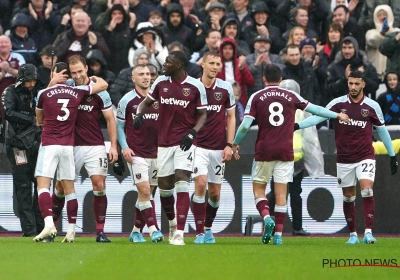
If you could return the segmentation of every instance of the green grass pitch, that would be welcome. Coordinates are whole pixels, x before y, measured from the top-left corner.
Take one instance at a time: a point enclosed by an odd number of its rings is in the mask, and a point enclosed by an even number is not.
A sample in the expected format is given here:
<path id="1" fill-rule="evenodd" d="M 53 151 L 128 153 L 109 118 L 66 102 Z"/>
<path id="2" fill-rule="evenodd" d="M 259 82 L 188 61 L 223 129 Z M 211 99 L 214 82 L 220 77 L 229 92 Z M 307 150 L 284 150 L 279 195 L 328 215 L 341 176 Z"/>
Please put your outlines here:
<path id="1" fill-rule="evenodd" d="M 129 242 L 128 237 L 111 237 L 112 244 L 100 244 L 95 242 L 94 237 L 77 237 L 75 243 L 66 244 L 61 242 L 63 237 L 57 237 L 54 243 L 35 243 L 29 238 L 6 237 L 0 238 L 0 279 L 115 279 L 243 279 L 247 280 L 258 279 L 382 279 L 400 279 L 400 268 L 376 267 L 359 267 L 333 268 L 323 267 L 323 259 L 359 259 L 364 263 L 364 259 L 394 259 L 400 267 L 400 238 L 377 238 L 379 243 L 368 245 L 345 245 L 347 238 L 339 237 L 283 238 L 284 246 L 262 245 L 260 237 L 220 237 L 216 236 L 217 244 L 193 245 L 194 237 L 185 237 L 186 246 L 172 246 L 166 241 L 159 243 L 151 243 L 146 235 L 147 243 L 135 244 Z"/>

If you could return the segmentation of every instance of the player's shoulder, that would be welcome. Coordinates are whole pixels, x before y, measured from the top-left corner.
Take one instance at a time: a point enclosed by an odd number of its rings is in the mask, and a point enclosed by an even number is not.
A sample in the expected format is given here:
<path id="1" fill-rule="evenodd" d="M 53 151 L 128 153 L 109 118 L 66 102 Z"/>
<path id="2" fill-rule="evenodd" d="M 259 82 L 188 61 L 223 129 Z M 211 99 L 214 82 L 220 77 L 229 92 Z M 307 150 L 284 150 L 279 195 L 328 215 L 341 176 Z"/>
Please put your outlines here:
<path id="1" fill-rule="evenodd" d="M 325 107 L 330 108 L 336 105 L 345 104 L 349 104 L 351 103 L 349 99 L 348 95 L 345 95 L 335 98 L 330 102 L 329 103 L 329 104 Z"/>
<path id="2" fill-rule="evenodd" d="M 193 85 L 198 88 L 204 88 L 204 86 L 202 82 L 198 79 L 191 77 L 192 76 L 187 76 L 184 82 L 185 83 L 187 83 Z"/>
<path id="3" fill-rule="evenodd" d="M 132 90 L 128 92 L 121 98 L 120 103 L 125 104 L 126 104 L 130 101 L 134 99 L 139 98 L 139 95 L 134 91 L 136 90 Z"/>
<path id="4" fill-rule="evenodd" d="M 216 78 L 216 87 L 217 87 L 228 90 L 229 91 L 233 90 L 232 89 L 232 87 L 231 83 L 230 83 L 219 78 Z"/>
<path id="5" fill-rule="evenodd" d="M 168 81 L 172 78 L 169 77 L 171 76 L 161 75 L 160 76 L 159 75 L 155 81 L 154 80 L 154 85 L 155 85 L 161 82 Z"/>
<path id="6" fill-rule="evenodd" d="M 365 97 L 364 99 L 364 103 L 369 106 L 373 108 L 379 107 L 380 109 L 380 107 L 379 103 L 372 99 L 368 97 Z"/>

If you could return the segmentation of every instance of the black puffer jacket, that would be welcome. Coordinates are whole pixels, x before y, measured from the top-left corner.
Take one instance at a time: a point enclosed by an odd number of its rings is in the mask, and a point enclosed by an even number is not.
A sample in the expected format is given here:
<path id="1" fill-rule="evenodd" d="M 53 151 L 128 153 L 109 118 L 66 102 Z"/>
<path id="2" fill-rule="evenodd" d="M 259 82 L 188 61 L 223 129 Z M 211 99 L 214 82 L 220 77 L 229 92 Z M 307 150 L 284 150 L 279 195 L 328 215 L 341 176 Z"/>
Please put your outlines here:
<path id="1" fill-rule="evenodd" d="M 10 38 L 12 45 L 12 51 L 21 54 L 25 59 L 26 63 L 37 64 L 38 60 L 38 56 L 37 52 L 36 43 L 30 35 L 31 28 L 29 18 L 26 14 L 18 14 L 14 16 L 11 22 L 11 31 Z M 28 30 L 28 34 L 25 38 L 20 37 L 16 34 L 15 29 L 18 26 L 26 26 Z"/>
<path id="2" fill-rule="evenodd" d="M 110 86 L 108 90 L 113 104 L 117 107 L 119 102 L 124 95 L 126 93 L 134 88 L 134 84 L 131 77 L 132 77 L 132 73 L 133 67 L 129 67 L 122 70 L 120 72 L 117 76 L 114 83 Z"/>
<path id="3" fill-rule="evenodd" d="M 239 21 L 235 18 L 231 17 L 228 17 L 224 22 L 221 28 L 222 39 L 223 38 L 227 36 L 224 36 L 224 31 L 227 25 L 233 22 L 234 23 L 236 24 L 238 28 L 237 30 L 237 34 L 235 38 L 235 41 L 238 48 L 238 56 L 244 55 L 245 56 L 249 55 L 251 53 L 250 50 L 249 46 L 246 41 L 242 40 L 239 39 L 241 34 L 240 29 Z"/>

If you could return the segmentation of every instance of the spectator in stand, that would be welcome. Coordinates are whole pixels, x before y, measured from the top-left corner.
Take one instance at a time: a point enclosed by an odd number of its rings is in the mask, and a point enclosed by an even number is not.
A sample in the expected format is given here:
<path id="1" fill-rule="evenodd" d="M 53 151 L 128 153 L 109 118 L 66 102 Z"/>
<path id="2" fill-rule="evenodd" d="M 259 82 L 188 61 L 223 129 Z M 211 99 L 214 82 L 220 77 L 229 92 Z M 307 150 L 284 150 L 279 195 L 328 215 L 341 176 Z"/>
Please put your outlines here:
<path id="1" fill-rule="evenodd" d="M 23 56 L 17 53 L 11 52 L 12 45 L 9 37 L 5 35 L 0 35 L 0 93 L 3 93 L 4 89 L 8 86 L 15 83 L 18 71 L 21 65 L 25 64 L 25 60 Z M 0 106 L 0 122 L 1 124 L 2 110 L 2 106 Z"/>
<path id="2" fill-rule="evenodd" d="M 384 82 L 387 88 L 387 91 L 378 97 L 377 101 L 381 108 L 382 112 L 384 116 L 386 126 L 387 125 L 400 125 L 400 92 L 399 75 L 396 71 L 388 70 L 384 78 Z"/>
<path id="3" fill-rule="evenodd" d="M 106 61 L 101 51 L 97 49 L 92 49 L 94 50 L 89 51 L 87 55 L 86 56 L 86 60 L 88 67 L 88 71 L 87 73 L 89 77 L 92 76 L 96 76 L 100 77 L 105 80 L 108 84 L 108 88 L 109 87 L 114 83 L 116 75 L 112 72 L 108 70 L 107 62 Z"/>
<path id="4" fill-rule="evenodd" d="M 207 35 L 210 30 L 215 30 L 220 31 L 223 24 L 226 19 L 225 14 L 226 16 L 226 6 L 219 2 L 210 2 L 207 6 L 206 12 L 208 12 L 206 20 L 200 24 L 197 30 L 195 38 L 195 44 L 194 51 L 201 50 L 204 46 L 205 39 Z M 202 55 L 199 56 L 202 58 Z"/>
<path id="5" fill-rule="evenodd" d="M 208 31 L 205 41 L 206 43 L 204 46 L 198 53 L 194 53 L 192 56 L 192 60 L 196 61 L 197 66 L 198 65 L 202 65 L 201 64 L 203 60 L 203 55 L 208 51 L 215 50 L 213 51 L 218 51 L 221 40 L 221 31 L 212 29 Z M 201 58 L 197 60 L 198 56 L 199 57 Z"/>
<path id="6" fill-rule="evenodd" d="M 297 26 L 293 28 L 292 28 L 290 32 L 288 40 L 286 45 L 290 45 L 293 44 L 299 46 L 301 41 L 306 38 L 306 33 L 303 27 Z"/>
<path id="7" fill-rule="evenodd" d="M 123 69 L 129 67 L 128 57 L 130 45 L 132 40 L 132 36 L 131 35 L 134 31 L 130 29 L 129 24 L 129 17 L 122 5 L 118 4 L 114 4 L 110 10 L 109 24 L 106 30 L 102 32 L 105 40 L 110 50 L 110 55 L 107 60 L 108 69 L 115 74 L 119 73 Z"/>
<path id="8" fill-rule="evenodd" d="M 249 46 L 246 41 L 240 40 L 240 29 L 239 23 L 236 19 L 232 17 L 228 17 L 225 21 L 222 26 L 221 32 L 222 38 L 230 38 L 234 40 L 235 40 L 238 50 L 237 50 L 239 55 L 241 55 L 245 56 L 251 53 L 250 50 Z"/>
<path id="9" fill-rule="evenodd" d="M 61 10 L 60 13 L 62 15 L 61 24 L 60 24 L 56 27 L 54 32 L 53 34 L 52 41 L 56 41 L 55 40 L 59 34 L 71 28 L 72 28 L 72 21 L 74 16 L 77 12 L 81 12 L 83 11 L 83 7 L 79 4 L 75 4 L 71 7 L 68 6 Z"/>
<path id="10" fill-rule="evenodd" d="M 48 45 L 43 48 L 41 54 L 40 52 L 41 63 L 42 61 L 41 66 L 37 67 L 38 73 L 38 79 L 42 85 L 48 85 L 50 81 L 51 69 L 53 65 L 57 62 L 56 50 L 52 45 Z"/>
<path id="11" fill-rule="evenodd" d="M 266 3 L 262 2 L 256 2 L 253 6 L 251 14 L 251 18 L 253 19 L 253 23 L 249 26 L 245 27 L 242 33 L 242 39 L 246 41 L 251 51 L 254 51 L 253 44 L 255 38 L 261 35 L 267 37 L 271 39 L 271 47 L 270 52 L 275 54 L 279 54 L 280 50 L 285 47 L 285 42 L 282 38 L 279 28 L 276 27 L 270 24 L 270 10 Z"/>
<path id="12" fill-rule="evenodd" d="M 253 20 L 251 16 L 251 10 L 249 4 L 249 0 L 233 0 L 232 3 L 233 7 L 233 11 L 227 15 L 229 16 L 227 17 L 232 17 L 236 19 L 238 21 L 239 27 L 238 29 L 240 33 L 245 27 L 250 26 L 253 22 Z"/>
<path id="13" fill-rule="evenodd" d="M 174 4 L 169 5 L 167 10 L 166 21 L 166 25 L 160 29 L 163 35 L 165 43 L 167 46 L 173 42 L 178 41 L 188 49 L 192 50 L 194 43 L 194 34 L 192 30 L 184 25 L 183 21 L 184 17 L 183 9 L 181 5 L 172 3 Z"/>
<path id="14" fill-rule="evenodd" d="M 103 32 L 108 29 L 107 28 L 110 22 L 111 10 L 114 4 L 115 5 L 122 5 L 124 9 L 126 14 L 128 15 L 127 20 L 129 22 L 129 26 L 131 29 L 135 28 L 137 19 L 136 20 L 136 15 L 129 10 L 129 4 L 128 0 L 113 0 L 112 2 L 108 0 L 107 8 L 108 6 L 107 10 L 102 13 L 97 17 L 94 25 L 94 29 L 99 32 Z"/>
<path id="15" fill-rule="evenodd" d="M 195 0 L 179 0 L 179 2 L 183 9 L 184 15 L 184 25 L 190 28 L 196 34 L 199 25 L 204 21 L 205 21 L 205 18 L 201 12 L 195 9 L 194 4 L 195 4 Z"/>
<path id="16" fill-rule="evenodd" d="M 99 49 L 107 59 L 110 55 L 110 52 L 106 42 L 101 34 L 97 32 L 93 31 L 89 31 L 90 22 L 90 18 L 86 12 L 77 12 L 74 17 L 72 23 L 72 28 L 59 34 L 53 45 L 57 50 L 56 54 L 60 62 L 61 61 L 67 61 L 69 56 L 76 54 L 86 57 L 87 53 L 92 49 Z"/>
<path id="17" fill-rule="evenodd" d="M 207 14 L 210 10 L 210 5 L 215 3 L 219 3 L 224 4 L 226 10 L 226 7 L 224 3 L 225 2 L 227 1 L 222 0 L 201 0 L 195 0 L 195 9 L 202 13 L 204 17 L 207 17 Z"/>
<path id="18" fill-rule="evenodd" d="M 202 67 L 201 67 L 195 63 L 191 62 L 188 62 L 185 69 L 189 76 L 190 76 L 194 78 L 200 78 L 202 74 Z M 185 53 L 187 56 L 189 61 L 190 55 L 190 51 L 183 46 L 180 42 L 176 41 L 168 45 L 168 52 L 170 53 L 174 51 L 181 51 Z"/>
<path id="19" fill-rule="evenodd" d="M 366 32 L 367 31 L 376 27 L 376 23 L 374 14 L 376 9 L 378 5 L 383 5 L 385 4 L 391 7 L 393 14 L 394 14 L 393 27 L 400 27 L 400 1 L 396 0 L 365 0 L 359 2 L 363 2 L 362 8 L 361 10 L 360 17 L 358 20 L 358 25 L 365 27 Z"/>
<path id="20" fill-rule="evenodd" d="M 310 28 L 311 22 L 310 23 L 308 13 L 308 8 L 304 6 L 300 6 L 293 9 L 293 16 L 291 16 L 291 20 L 289 24 L 289 25 L 293 27 L 295 26 L 299 26 L 303 27 L 306 32 L 306 37 L 311 38 L 316 41 L 319 41 L 319 36 L 316 30 L 311 27 Z M 282 35 L 283 39 L 287 40 L 289 36 L 290 32 L 291 29 L 289 29 Z"/>
<path id="21" fill-rule="evenodd" d="M 157 29 L 161 30 L 162 27 L 166 25 L 165 24 L 163 21 L 162 14 L 159 10 L 152 10 L 149 15 L 149 19 L 148 21 Z"/>
<path id="22" fill-rule="evenodd" d="M 219 52 L 221 57 L 222 63 L 222 68 L 216 77 L 229 82 L 232 83 L 236 81 L 240 86 L 241 90 L 241 94 L 240 101 L 245 107 L 248 99 L 247 88 L 252 87 L 255 83 L 254 78 L 251 73 L 246 64 L 246 58 L 242 56 L 237 59 L 237 48 L 235 40 L 231 38 L 224 38 L 221 42 Z"/>
<path id="23" fill-rule="evenodd" d="M 53 11 L 53 5 L 51 1 L 46 2 L 43 0 L 31 0 L 26 8 L 22 1 L 14 10 L 14 14 L 22 13 L 28 16 L 30 22 L 29 24 L 32 38 L 33 38 L 36 44 L 37 51 L 41 52 L 42 48 L 47 45 L 52 43 L 52 36 L 55 29 L 60 23 L 60 17 L 58 16 L 56 11 Z"/>
<path id="24" fill-rule="evenodd" d="M 393 25 L 394 18 L 392 9 L 387 5 L 380 5 L 376 7 L 374 14 L 375 29 L 371 29 L 367 31 L 366 36 L 367 52 L 367 56 L 369 61 L 376 69 L 379 78 L 383 81 L 387 64 L 387 57 L 379 52 L 379 47 L 385 36 L 391 33 L 400 31 L 400 28 L 394 28 Z"/>
<path id="25" fill-rule="evenodd" d="M 125 93 L 129 91 L 134 88 L 134 84 L 132 80 L 132 75 L 133 67 L 139 64 L 145 65 L 149 63 L 149 54 L 145 48 L 135 50 L 132 62 L 132 67 L 124 68 L 126 69 L 121 70 L 114 82 L 109 88 L 110 96 L 113 104 L 117 107 L 119 102 Z M 151 72 L 153 70 L 149 68 Z"/>
<path id="26" fill-rule="evenodd" d="M 391 62 L 387 64 L 387 69 L 391 69 L 397 71 L 397 73 L 400 73 L 400 32 L 394 32 L 385 36 L 379 47 L 379 51 L 384 55 L 387 56 L 388 60 Z"/>
<path id="27" fill-rule="evenodd" d="M 26 15 L 21 13 L 16 15 L 15 15 L 11 22 L 11 26 L 10 39 L 12 44 L 12 48 L 13 52 L 21 54 L 25 59 L 26 63 L 37 64 L 38 60 L 38 56 L 37 52 L 36 43 L 30 35 L 29 17 Z"/>
<path id="28" fill-rule="evenodd" d="M 128 0 L 129 4 L 129 9 L 130 13 L 133 13 L 136 17 L 136 25 L 138 25 L 140 23 L 145 22 L 148 20 L 150 12 L 153 10 L 153 7 L 149 5 L 145 4 L 140 0 Z"/>
<path id="29" fill-rule="evenodd" d="M 162 35 L 158 33 L 156 28 L 149 22 L 143 22 L 138 24 L 136 32 L 136 38 L 133 43 L 133 48 L 130 49 L 128 59 L 129 62 L 132 63 L 134 54 L 135 51 L 142 48 L 146 50 L 150 57 L 149 62 L 157 67 L 159 73 L 160 72 L 168 54 L 168 50 L 164 43 Z"/>
<path id="30" fill-rule="evenodd" d="M 337 54 L 333 63 L 328 66 L 327 73 L 327 90 L 330 95 L 329 101 L 342 95 L 348 92 L 347 78 L 351 71 L 359 70 L 359 71 L 364 73 L 364 80 L 366 84 L 363 90 L 364 94 L 374 100 L 376 100 L 376 91 L 378 88 L 380 82 L 374 66 L 369 63 L 365 53 L 359 49 L 357 40 L 353 37 L 349 36 L 343 39 L 340 46 L 340 53 Z"/>
<path id="31" fill-rule="evenodd" d="M 333 17 L 332 22 L 335 23 L 339 24 L 343 29 L 344 33 L 344 37 L 351 36 L 355 38 L 357 40 L 360 50 L 365 50 L 365 34 L 363 31 L 363 27 L 359 26 L 350 15 L 349 9 L 346 6 L 342 5 L 338 5 L 340 6 L 336 6 L 333 13 Z"/>
<path id="32" fill-rule="evenodd" d="M 299 46 L 301 57 L 305 63 L 312 67 L 314 70 L 318 68 L 319 60 L 319 55 L 316 50 L 317 46 L 315 42 L 312 38 L 306 38 L 301 41 Z"/>
<path id="33" fill-rule="evenodd" d="M 321 101 L 321 93 L 319 87 L 318 80 L 315 73 L 311 66 L 304 62 L 301 58 L 300 54 L 300 50 L 298 46 L 293 44 L 287 46 L 286 51 L 286 56 L 285 67 L 282 71 L 282 80 L 290 79 L 295 80 L 300 86 L 300 94 L 303 98 L 316 105 L 319 105 Z"/>
<path id="34" fill-rule="evenodd" d="M 282 70 L 284 66 L 281 62 L 278 55 L 270 53 L 270 51 L 272 40 L 264 35 L 258 35 L 254 40 L 254 46 L 255 52 L 251 54 L 246 57 L 246 63 L 251 73 L 254 78 L 255 82 L 254 86 L 248 88 L 248 94 L 250 95 L 264 88 L 265 86 L 262 78 L 263 76 L 265 66 L 269 64 L 274 64 L 278 66 Z"/>
<path id="35" fill-rule="evenodd" d="M 74 4 L 78 4 L 82 6 L 85 13 L 86 12 L 90 18 L 92 23 L 93 23 L 97 20 L 96 19 L 104 10 L 102 6 L 102 5 L 99 4 L 98 5 L 96 0 L 73 0 L 72 4 L 70 5 L 73 6 Z"/>

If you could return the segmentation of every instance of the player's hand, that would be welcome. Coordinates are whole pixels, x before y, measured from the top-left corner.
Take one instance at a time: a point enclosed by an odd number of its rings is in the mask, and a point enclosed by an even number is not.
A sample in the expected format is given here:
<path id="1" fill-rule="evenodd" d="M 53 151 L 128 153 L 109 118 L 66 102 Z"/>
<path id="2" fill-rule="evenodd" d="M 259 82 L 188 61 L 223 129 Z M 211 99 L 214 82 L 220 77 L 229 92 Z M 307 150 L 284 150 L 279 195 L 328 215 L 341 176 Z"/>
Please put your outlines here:
<path id="1" fill-rule="evenodd" d="M 392 175 L 393 175 L 397 172 L 398 166 L 397 157 L 395 156 L 391 156 L 390 158 L 391 174 Z"/>
<path id="2" fill-rule="evenodd" d="M 340 113 L 338 113 L 337 116 L 338 119 L 347 123 L 349 123 L 349 119 L 348 115 L 342 112 Z"/>
<path id="3" fill-rule="evenodd" d="M 236 160 L 239 160 L 240 158 L 240 156 L 238 152 L 240 149 L 239 145 L 233 144 L 232 150 L 233 152 L 233 154 Z"/>
<path id="4" fill-rule="evenodd" d="M 193 129 L 191 129 L 184 137 L 181 141 L 180 143 L 180 147 L 182 151 L 186 151 L 189 150 L 192 145 L 197 133 L 197 131 Z"/>
<path id="5" fill-rule="evenodd" d="M 56 84 L 60 83 L 64 84 L 69 79 L 69 75 L 67 74 L 67 70 L 65 69 L 57 73 L 57 71 L 55 68 L 52 74 L 52 78 L 48 86 L 49 87 L 53 86 Z"/>
<path id="6" fill-rule="evenodd" d="M 125 168 L 122 158 L 122 156 L 118 156 L 117 154 L 118 159 L 117 160 L 113 165 L 113 170 L 115 174 L 119 176 L 123 176 L 124 170 L 125 172 Z"/>
<path id="7" fill-rule="evenodd" d="M 300 129 L 299 124 L 298 123 L 294 123 L 294 131 L 296 131 Z"/>
<path id="8" fill-rule="evenodd" d="M 144 114 L 142 113 L 137 113 L 134 119 L 134 121 L 133 125 L 135 129 L 139 129 L 142 125 L 144 122 Z"/>
<path id="9" fill-rule="evenodd" d="M 123 151 L 123 156 L 126 161 L 131 164 L 133 164 L 133 156 L 135 156 L 135 153 L 129 148 L 125 148 Z"/>
<path id="10" fill-rule="evenodd" d="M 232 148 L 228 146 L 226 146 L 223 151 L 222 158 L 222 163 L 224 163 L 230 161 L 232 157 Z"/>
<path id="11" fill-rule="evenodd" d="M 119 157 L 118 154 L 117 149 L 115 147 L 111 146 L 109 152 L 109 159 L 111 164 L 112 164 L 116 163 Z"/>

